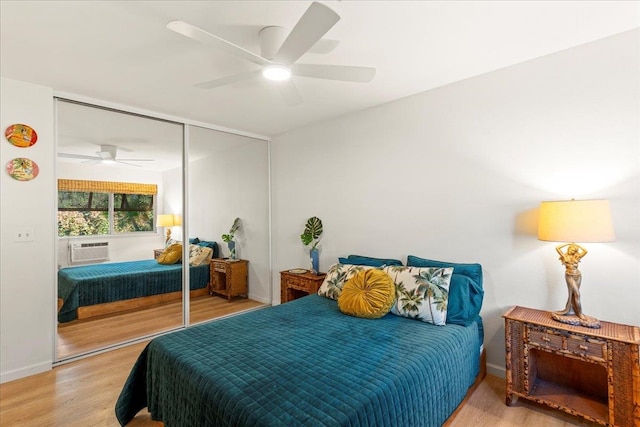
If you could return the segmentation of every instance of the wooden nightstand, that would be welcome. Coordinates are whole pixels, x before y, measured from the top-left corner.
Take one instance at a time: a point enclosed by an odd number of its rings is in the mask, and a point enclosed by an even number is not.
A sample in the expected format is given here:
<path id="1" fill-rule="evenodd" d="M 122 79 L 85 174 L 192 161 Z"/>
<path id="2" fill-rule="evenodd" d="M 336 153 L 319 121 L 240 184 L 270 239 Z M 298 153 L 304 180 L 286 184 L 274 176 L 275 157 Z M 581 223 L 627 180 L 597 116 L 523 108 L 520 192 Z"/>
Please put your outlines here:
<path id="1" fill-rule="evenodd" d="M 554 321 L 550 312 L 514 306 L 505 314 L 506 364 L 506 404 L 510 406 L 514 396 L 531 400 L 604 425 L 628 427 L 640 427 L 640 328 L 607 322 L 601 322 L 601 329 L 596 329 L 569 325 Z"/>
<path id="2" fill-rule="evenodd" d="M 210 294 L 218 294 L 226 296 L 230 302 L 232 297 L 240 295 L 247 297 L 248 291 L 248 261 L 240 259 L 232 261 L 227 258 L 215 258 L 210 260 L 210 279 L 209 288 Z"/>
<path id="3" fill-rule="evenodd" d="M 279 272 L 281 275 L 281 304 L 317 292 L 324 280 L 326 273 L 313 274 L 308 271 L 304 273 L 293 273 L 289 270 Z"/>

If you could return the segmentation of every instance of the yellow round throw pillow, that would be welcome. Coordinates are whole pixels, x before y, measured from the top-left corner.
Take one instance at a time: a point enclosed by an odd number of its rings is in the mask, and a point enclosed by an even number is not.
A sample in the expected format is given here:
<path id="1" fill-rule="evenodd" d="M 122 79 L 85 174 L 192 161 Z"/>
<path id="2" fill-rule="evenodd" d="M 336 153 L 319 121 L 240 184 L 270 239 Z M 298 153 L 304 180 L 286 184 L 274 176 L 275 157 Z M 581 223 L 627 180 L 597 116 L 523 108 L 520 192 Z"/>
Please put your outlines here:
<path id="1" fill-rule="evenodd" d="M 358 317 L 373 319 L 380 318 L 389 312 L 395 301 L 395 285 L 392 278 L 388 274 L 378 268 L 360 271 L 345 283 L 338 301 L 339 309 L 345 314 Z"/>
<path id="2" fill-rule="evenodd" d="M 181 260 L 182 254 L 182 244 L 178 243 L 174 243 L 169 246 L 158 256 L 157 261 L 160 264 L 174 264 Z"/>

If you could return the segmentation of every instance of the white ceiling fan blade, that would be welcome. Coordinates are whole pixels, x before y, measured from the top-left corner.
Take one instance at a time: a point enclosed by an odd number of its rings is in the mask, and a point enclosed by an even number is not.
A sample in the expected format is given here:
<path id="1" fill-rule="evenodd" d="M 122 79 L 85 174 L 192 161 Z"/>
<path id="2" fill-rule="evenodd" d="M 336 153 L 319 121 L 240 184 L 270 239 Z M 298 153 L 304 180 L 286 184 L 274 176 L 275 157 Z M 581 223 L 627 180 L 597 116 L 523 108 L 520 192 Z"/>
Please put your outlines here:
<path id="1" fill-rule="evenodd" d="M 317 2 L 313 2 L 295 26 L 280 48 L 274 59 L 275 62 L 281 63 L 287 65 L 293 64 L 297 60 L 321 39 L 339 20 L 340 16 L 327 6 Z"/>
<path id="2" fill-rule="evenodd" d="M 133 158 L 129 159 L 125 158 L 118 158 L 114 160 L 118 162 L 127 161 L 145 162 L 149 162 L 156 161 L 153 159 L 137 159 Z"/>
<path id="3" fill-rule="evenodd" d="M 274 82 L 277 87 L 286 104 L 290 106 L 294 106 L 298 105 L 302 103 L 302 99 L 295 85 L 292 80 L 286 80 L 288 81 Z"/>
<path id="4" fill-rule="evenodd" d="M 254 53 L 226 40 L 183 21 L 177 20 L 168 23 L 166 27 L 171 30 L 177 33 L 205 44 L 225 51 L 231 54 L 262 66 L 269 64 L 269 61 Z"/>
<path id="5" fill-rule="evenodd" d="M 65 153 L 58 153 L 57 157 L 64 158 L 78 159 L 91 160 L 101 160 L 101 158 L 99 157 L 93 156 L 81 155 Z"/>
<path id="6" fill-rule="evenodd" d="M 125 165 L 137 167 L 143 167 L 140 165 L 138 165 L 130 163 L 124 162 L 125 161 L 116 160 L 115 163 L 123 164 Z"/>
<path id="7" fill-rule="evenodd" d="M 354 82 L 370 82 L 376 74 L 376 69 L 371 67 L 332 65 L 310 64 L 294 64 L 292 67 L 292 73 L 297 76 Z"/>
<path id="8" fill-rule="evenodd" d="M 310 53 L 319 54 L 327 54 L 333 51 L 339 44 L 339 40 L 327 39 L 321 39 L 307 51 Z"/>
<path id="9" fill-rule="evenodd" d="M 262 70 L 253 70 L 251 71 L 237 74 L 219 79 L 217 79 L 197 84 L 195 86 L 202 89 L 210 89 L 246 80 L 257 77 L 261 74 Z"/>
<path id="10" fill-rule="evenodd" d="M 311 64 L 294 64 L 291 68 L 294 75 L 298 76 L 323 79 L 366 83 L 372 80 L 376 73 L 376 69 L 372 67 L 349 66 L 335 65 Z"/>

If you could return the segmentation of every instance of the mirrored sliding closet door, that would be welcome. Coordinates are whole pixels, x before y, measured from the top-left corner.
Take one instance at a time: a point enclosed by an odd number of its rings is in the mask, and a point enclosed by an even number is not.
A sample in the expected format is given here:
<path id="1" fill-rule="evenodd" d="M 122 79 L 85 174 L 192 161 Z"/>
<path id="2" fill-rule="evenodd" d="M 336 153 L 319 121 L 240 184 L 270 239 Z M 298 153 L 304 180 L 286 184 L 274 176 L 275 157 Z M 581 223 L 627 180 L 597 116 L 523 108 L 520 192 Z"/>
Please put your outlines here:
<path id="1" fill-rule="evenodd" d="M 218 317 L 269 304 L 271 300 L 270 292 L 269 201 L 268 145 L 266 141 L 195 126 L 188 126 L 188 222 L 189 238 L 197 244 L 206 246 L 214 242 L 215 252 L 210 260 L 203 261 L 210 266 L 210 295 L 191 297 L 189 323 L 194 324 Z M 193 281 L 190 286 L 194 295 Z M 190 278 L 195 277 L 192 271 Z"/>
<path id="2" fill-rule="evenodd" d="M 58 318 L 56 356 L 57 361 L 183 326 L 183 264 L 181 258 L 183 211 L 183 124 L 57 99 L 56 104 L 57 123 L 58 233 L 58 261 L 57 284 Z"/>

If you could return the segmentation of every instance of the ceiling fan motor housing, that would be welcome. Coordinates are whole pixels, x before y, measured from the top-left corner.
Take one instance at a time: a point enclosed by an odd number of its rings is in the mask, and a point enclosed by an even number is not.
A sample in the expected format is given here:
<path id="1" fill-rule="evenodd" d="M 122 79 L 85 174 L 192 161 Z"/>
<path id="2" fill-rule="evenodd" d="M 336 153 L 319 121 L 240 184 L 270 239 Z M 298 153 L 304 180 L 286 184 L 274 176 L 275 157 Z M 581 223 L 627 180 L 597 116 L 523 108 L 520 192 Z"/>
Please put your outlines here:
<path id="1" fill-rule="evenodd" d="M 289 32 L 287 29 L 279 26 L 267 26 L 262 29 L 259 34 L 260 40 L 260 52 L 262 57 L 269 60 L 273 59 L 287 37 Z"/>
<path id="2" fill-rule="evenodd" d="M 115 161 L 117 151 L 117 147 L 110 145 L 101 145 L 101 150 L 95 153 L 100 157 L 105 160 L 113 160 Z"/>

